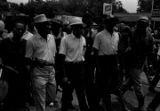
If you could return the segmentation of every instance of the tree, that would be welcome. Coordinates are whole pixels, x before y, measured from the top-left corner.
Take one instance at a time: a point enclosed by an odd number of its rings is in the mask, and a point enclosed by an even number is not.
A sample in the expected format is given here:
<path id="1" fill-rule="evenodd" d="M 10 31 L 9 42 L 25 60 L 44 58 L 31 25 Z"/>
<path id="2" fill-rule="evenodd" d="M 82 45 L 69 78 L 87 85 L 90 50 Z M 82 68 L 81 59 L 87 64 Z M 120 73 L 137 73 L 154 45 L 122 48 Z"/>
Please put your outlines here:
<path id="1" fill-rule="evenodd" d="M 136 11 L 141 12 L 151 12 L 152 8 L 152 2 L 153 0 L 139 0 L 138 3 L 138 10 Z M 154 2 L 153 9 L 160 9 L 160 0 L 154 0 Z"/>
<path id="2" fill-rule="evenodd" d="M 152 7 L 151 3 L 152 5 L 152 0 L 139 0 L 138 3 L 138 7 L 137 12 L 151 12 Z"/>
<path id="3" fill-rule="evenodd" d="M 54 17 L 54 15 L 59 13 L 64 11 L 61 11 L 61 9 L 63 9 L 61 5 L 62 4 L 57 3 L 59 2 L 47 1 L 45 2 L 41 0 L 34 0 L 36 1 L 29 2 L 26 4 L 20 4 L 18 8 L 17 7 L 18 12 L 28 14 L 26 15 L 35 16 L 36 14 L 40 14 L 43 13 L 47 15 L 49 17 Z"/>
<path id="4" fill-rule="evenodd" d="M 55 15 L 65 14 L 66 13 L 75 16 L 83 16 L 87 12 L 94 16 L 98 16 L 102 15 L 103 9 L 103 3 L 107 1 L 105 0 L 71 0 L 59 0 L 59 2 L 56 2 L 56 0 L 49 1 L 37 0 L 30 0 L 33 2 L 29 2 L 26 4 L 19 4 L 21 5 L 15 4 L 11 4 L 11 10 L 14 10 L 21 13 L 25 13 L 25 14 L 34 16 L 36 14 L 45 13 L 47 16 L 52 17 Z M 126 13 L 127 12 L 123 7 L 122 3 L 119 0 L 110 0 L 110 2 L 112 1 L 113 3 L 113 12 L 122 12 Z"/>
<path id="5" fill-rule="evenodd" d="M 4 11 L 8 11 L 8 5 L 6 1 L 4 0 L 0 0 L 0 13 L 3 13 Z"/>
<path id="6" fill-rule="evenodd" d="M 154 0 L 154 4 L 153 8 L 156 9 L 160 9 L 160 0 Z"/>
<path id="7" fill-rule="evenodd" d="M 63 2 L 66 11 L 71 13 L 75 15 L 77 15 L 78 13 L 76 12 L 81 11 L 79 14 L 81 14 L 82 15 L 87 11 L 88 11 L 95 15 L 102 15 L 103 9 L 103 3 L 111 3 L 111 1 L 112 1 L 113 5 L 113 12 L 122 12 L 127 13 L 127 12 L 123 7 L 123 6 L 122 2 L 118 0 L 94 0 L 95 1 L 91 0 L 60 0 L 61 2 L 62 4 Z"/>
<path id="8" fill-rule="evenodd" d="M 113 13 L 121 12 L 122 13 L 128 13 L 123 7 L 123 5 L 121 1 L 115 1 L 113 4 Z"/>

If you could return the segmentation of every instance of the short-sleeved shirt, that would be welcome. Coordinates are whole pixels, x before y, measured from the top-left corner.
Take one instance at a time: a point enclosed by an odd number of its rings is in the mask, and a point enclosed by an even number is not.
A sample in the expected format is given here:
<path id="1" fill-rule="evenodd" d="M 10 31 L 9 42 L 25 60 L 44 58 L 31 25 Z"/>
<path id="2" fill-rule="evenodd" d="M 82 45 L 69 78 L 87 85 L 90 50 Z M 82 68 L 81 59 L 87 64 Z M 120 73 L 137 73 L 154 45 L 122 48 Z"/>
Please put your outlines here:
<path id="1" fill-rule="evenodd" d="M 50 34 L 48 34 L 47 40 L 46 40 L 38 34 L 35 34 L 31 39 L 27 40 L 26 53 L 25 57 L 30 58 L 35 58 L 43 60 L 50 62 L 52 62 L 54 65 L 55 61 L 56 47 L 54 36 Z M 48 75 L 48 71 L 54 70 L 52 69 L 54 68 L 49 66 L 43 67 L 38 67 L 38 66 L 34 68 L 33 73 L 34 75 L 45 76 L 43 75 Z"/>
<path id="2" fill-rule="evenodd" d="M 62 38 L 60 46 L 60 50 L 59 53 L 64 55 L 66 56 L 65 59 L 66 62 L 77 62 L 84 61 L 84 49 L 86 45 L 86 42 L 84 37 L 82 35 L 80 38 L 76 38 L 73 34 L 71 34 L 67 35 L 68 36 Z"/>
<path id="3" fill-rule="evenodd" d="M 113 40 L 115 39 L 113 39 L 111 34 L 106 30 L 104 29 L 103 31 L 99 32 L 96 36 L 94 41 L 93 48 L 97 49 L 98 51 L 98 55 L 100 56 L 109 55 L 113 55 L 117 53 L 117 49 L 116 51 L 115 47 L 113 43 L 114 43 Z"/>

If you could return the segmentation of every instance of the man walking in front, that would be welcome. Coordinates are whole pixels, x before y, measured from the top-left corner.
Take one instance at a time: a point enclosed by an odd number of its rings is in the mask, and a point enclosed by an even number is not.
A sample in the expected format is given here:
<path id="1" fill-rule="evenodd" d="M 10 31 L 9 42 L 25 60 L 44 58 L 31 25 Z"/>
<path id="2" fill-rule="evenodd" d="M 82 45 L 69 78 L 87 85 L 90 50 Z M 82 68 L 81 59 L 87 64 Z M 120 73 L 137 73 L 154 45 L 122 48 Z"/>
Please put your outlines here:
<path id="1" fill-rule="evenodd" d="M 36 108 L 36 111 L 45 111 L 46 101 L 46 92 L 48 91 L 49 94 L 53 101 L 55 100 L 56 96 L 56 90 L 55 71 L 53 66 L 55 62 L 54 57 L 55 57 L 56 49 L 55 41 L 53 36 L 49 34 L 50 30 L 49 22 L 45 15 L 46 14 L 41 14 L 34 17 L 35 26 L 37 30 L 37 33 L 30 39 L 27 42 L 26 57 L 32 59 L 36 59 L 38 63 L 31 67 L 31 72 L 33 84 L 33 90 Z"/>
<path id="2" fill-rule="evenodd" d="M 72 33 L 69 35 L 61 39 L 60 52 L 58 52 L 62 55 L 64 67 L 64 82 L 62 98 L 62 111 L 67 111 L 70 107 L 68 106 L 72 106 L 72 100 L 71 96 L 72 96 L 73 89 L 75 89 L 77 96 L 80 108 L 81 111 L 88 111 L 88 107 L 86 101 L 84 91 L 84 68 L 83 70 L 84 62 L 84 58 L 85 46 L 86 44 L 85 39 L 82 35 L 82 20 L 79 18 L 73 18 L 70 25 L 72 29 Z"/>

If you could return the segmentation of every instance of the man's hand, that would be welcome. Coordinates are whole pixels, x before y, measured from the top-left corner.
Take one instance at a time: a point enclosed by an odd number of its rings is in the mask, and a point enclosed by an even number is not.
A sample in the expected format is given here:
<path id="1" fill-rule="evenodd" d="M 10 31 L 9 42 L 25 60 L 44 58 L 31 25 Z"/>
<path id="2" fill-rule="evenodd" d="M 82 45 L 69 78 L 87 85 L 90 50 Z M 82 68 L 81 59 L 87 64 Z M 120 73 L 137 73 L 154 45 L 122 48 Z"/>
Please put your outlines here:
<path id="1" fill-rule="evenodd" d="M 68 77 L 64 77 L 63 80 L 64 83 L 66 83 L 70 84 L 70 80 L 69 82 Z"/>
<path id="2" fill-rule="evenodd" d="M 130 51 L 131 51 L 131 47 L 128 47 L 125 51 L 126 53 Z"/>
<path id="3" fill-rule="evenodd" d="M 64 88 L 68 88 L 66 87 L 70 86 L 71 82 L 69 81 L 67 77 L 64 77 L 62 80 L 62 84 L 61 85 L 62 89 Z"/>

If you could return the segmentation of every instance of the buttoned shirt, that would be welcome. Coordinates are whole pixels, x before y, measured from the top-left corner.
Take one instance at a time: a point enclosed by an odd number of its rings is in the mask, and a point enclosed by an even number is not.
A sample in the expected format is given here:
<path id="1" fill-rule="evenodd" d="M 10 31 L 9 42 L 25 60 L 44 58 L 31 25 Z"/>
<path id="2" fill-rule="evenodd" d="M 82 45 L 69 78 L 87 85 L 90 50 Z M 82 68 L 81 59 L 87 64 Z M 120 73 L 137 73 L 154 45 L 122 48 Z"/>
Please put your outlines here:
<path id="1" fill-rule="evenodd" d="M 27 41 L 26 56 L 26 57 L 31 58 L 35 58 L 47 61 L 48 62 L 52 62 L 54 65 L 55 61 L 56 47 L 54 36 L 50 34 L 48 34 L 47 39 L 47 40 L 42 37 L 38 34 L 35 34 L 32 38 Z M 53 69 L 54 68 L 49 66 L 43 67 L 37 67 L 39 66 L 35 67 L 33 72 L 35 76 L 36 75 L 47 75 L 48 73 L 48 71 L 52 71 Z"/>
<path id="2" fill-rule="evenodd" d="M 97 49 L 98 50 L 98 54 L 99 56 L 108 55 L 113 55 L 117 53 L 117 51 L 114 44 L 114 39 L 113 39 L 111 34 L 106 30 L 104 29 L 103 31 L 99 32 L 96 36 L 94 41 L 93 48 Z"/>
<path id="3" fill-rule="evenodd" d="M 66 56 L 65 59 L 66 62 L 77 62 L 84 61 L 84 54 L 86 43 L 85 39 L 82 35 L 80 38 L 76 38 L 73 34 L 70 34 L 62 38 L 60 46 L 60 50 L 59 53 L 64 55 Z"/>

